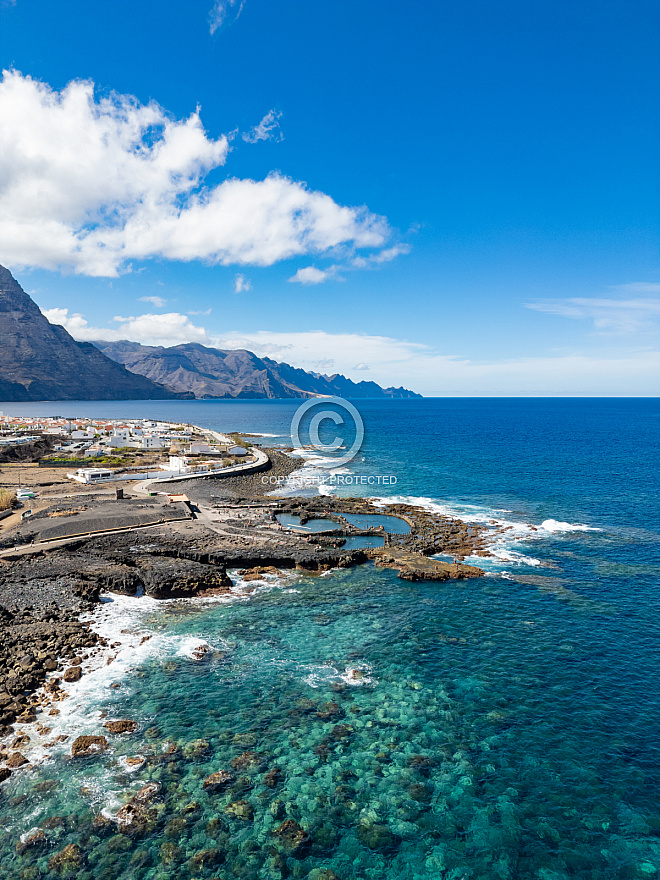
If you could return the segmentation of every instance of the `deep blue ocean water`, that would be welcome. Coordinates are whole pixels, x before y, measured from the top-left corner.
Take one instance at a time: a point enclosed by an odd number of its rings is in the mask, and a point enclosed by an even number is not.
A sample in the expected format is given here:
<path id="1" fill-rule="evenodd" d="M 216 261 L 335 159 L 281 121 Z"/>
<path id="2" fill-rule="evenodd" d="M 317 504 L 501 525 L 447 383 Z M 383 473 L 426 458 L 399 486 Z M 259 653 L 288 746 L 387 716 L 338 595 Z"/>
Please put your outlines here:
<path id="1" fill-rule="evenodd" d="M 119 597 L 105 603 L 95 622 L 101 631 L 124 642 L 115 661 L 85 675 L 64 704 L 51 733 L 101 732 L 99 712 L 140 722 L 138 733 L 113 741 L 104 755 L 72 763 L 65 743 L 2 787 L 0 861 L 7 878 L 54 877 L 47 860 L 67 843 L 80 843 L 84 861 L 76 875 L 87 878 L 326 878 L 426 878 L 540 878 L 650 878 L 660 873 L 660 538 L 658 520 L 660 402 L 646 399 L 431 399 L 355 402 L 365 423 L 365 441 L 356 459 L 339 471 L 343 477 L 395 475 L 397 484 L 344 486 L 336 492 L 403 499 L 480 522 L 495 520 L 502 526 L 483 580 L 415 585 L 369 565 L 313 577 L 290 576 L 228 601 L 163 602 Z M 220 429 L 272 434 L 265 442 L 285 444 L 298 402 L 188 402 L 0 404 L 4 412 L 177 419 Z M 150 780 L 163 785 L 156 829 L 138 838 L 92 826 L 94 815 L 114 816 L 128 795 Z M 231 791 L 209 794 L 201 785 L 207 774 L 226 767 L 247 749 L 258 754 Z M 296 820 L 310 835 L 309 846 L 291 854 L 274 832 L 286 817 Z M 47 846 L 17 854 L 15 842 L 55 815 L 65 820 L 46 830 Z M 283 772 L 276 789 L 263 783 L 263 774 L 276 766 Z M 178 745 L 172 761 L 153 761 L 168 741 Z M 238 819 L 227 806 L 245 800 L 250 819 Z M 204 642 L 212 648 L 205 660 L 193 660 L 194 648 Z M 137 770 L 124 763 L 133 754 L 148 758 Z M 215 850 L 215 865 L 197 857 L 204 850 Z"/>

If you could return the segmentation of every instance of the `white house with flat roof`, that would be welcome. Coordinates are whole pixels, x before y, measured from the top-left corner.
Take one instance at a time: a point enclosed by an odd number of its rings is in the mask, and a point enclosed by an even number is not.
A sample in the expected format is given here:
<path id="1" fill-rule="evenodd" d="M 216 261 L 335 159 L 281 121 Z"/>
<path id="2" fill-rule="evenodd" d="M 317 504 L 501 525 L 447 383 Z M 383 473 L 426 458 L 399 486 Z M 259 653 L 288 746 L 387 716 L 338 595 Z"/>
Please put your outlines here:
<path id="1" fill-rule="evenodd" d="M 115 474 L 112 470 L 100 468 L 82 468 L 77 470 L 75 474 L 68 473 L 67 476 L 69 478 L 85 484 L 104 482 L 115 480 Z"/>

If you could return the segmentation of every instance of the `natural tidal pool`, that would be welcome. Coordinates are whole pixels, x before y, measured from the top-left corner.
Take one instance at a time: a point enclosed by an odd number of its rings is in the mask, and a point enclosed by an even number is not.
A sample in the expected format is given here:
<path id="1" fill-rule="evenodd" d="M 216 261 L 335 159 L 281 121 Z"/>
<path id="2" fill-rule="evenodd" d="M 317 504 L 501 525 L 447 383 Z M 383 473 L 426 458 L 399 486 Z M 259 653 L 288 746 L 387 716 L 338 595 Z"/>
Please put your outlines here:
<path id="1" fill-rule="evenodd" d="M 387 532 L 391 534 L 409 534 L 411 527 L 407 522 L 399 517 L 389 515 L 371 514 L 350 514 L 346 513 L 342 515 L 348 522 L 357 527 L 365 529 L 382 527 Z"/>
<path id="2" fill-rule="evenodd" d="M 385 537 L 364 535 L 358 535 L 356 536 L 349 536 L 345 538 L 344 549 L 362 549 L 383 547 L 384 543 Z"/>
<path id="3" fill-rule="evenodd" d="M 337 523 L 329 519 L 311 519 L 301 525 L 300 517 L 288 514 L 278 514 L 276 518 L 281 525 L 287 528 L 292 528 L 301 531 L 316 532 L 335 531 L 339 531 L 340 527 Z"/>
<path id="4" fill-rule="evenodd" d="M 653 876 L 660 862 L 660 817 L 652 755 L 630 748 L 630 700 L 600 674 L 604 659 L 594 648 L 595 631 L 616 637 L 620 622 L 613 611 L 595 604 L 561 603 L 552 594 L 499 578 L 448 585 L 407 583 L 370 565 L 312 578 L 293 578 L 229 602 L 160 603 L 117 596 L 103 608 L 105 632 L 151 634 L 151 640 L 82 678 L 85 690 L 64 703 L 57 724 L 71 735 L 46 761 L 13 778 L 3 789 L 0 863 L 6 880 L 66 876 L 95 880 L 159 880 L 203 878 L 453 878 L 632 878 Z M 113 818 L 129 796 L 151 781 L 160 787 L 144 827 L 119 826 Z M 82 733 L 107 733 L 109 750 L 86 758 L 69 758 L 71 739 Z M 101 712 L 109 719 L 135 719 L 137 732 L 116 737 L 103 730 Z M 47 866 L 70 843 L 80 848 L 69 870 Z M 212 791 L 203 782 L 220 769 L 232 773 L 229 785 Z M 193 659 L 200 643 L 209 646 L 201 660 Z M 24 845 L 37 832 L 38 844 Z"/>

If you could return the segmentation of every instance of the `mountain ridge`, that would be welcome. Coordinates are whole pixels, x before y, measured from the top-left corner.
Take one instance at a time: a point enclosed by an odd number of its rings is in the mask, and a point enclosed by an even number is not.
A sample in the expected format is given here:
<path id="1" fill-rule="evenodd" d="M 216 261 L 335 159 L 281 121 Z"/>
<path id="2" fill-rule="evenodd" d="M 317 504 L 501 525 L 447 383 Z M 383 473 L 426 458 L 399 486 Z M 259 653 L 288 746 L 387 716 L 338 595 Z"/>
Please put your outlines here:
<path id="1" fill-rule="evenodd" d="M 51 324 L 7 268 L 0 265 L 0 400 L 12 401 L 65 400 L 197 399 L 276 399 L 338 396 L 346 398 L 413 398 L 422 396 L 403 388 L 384 388 L 372 381 L 355 382 L 338 373 L 331 376 L 310 372 L 243 349 L 233 350 L 214 349 L 197 343 L 184 343 L 174 346 L 148 346 L 126 340 L 118 342 L 84 342 L 75 340 L 62 325 Z"/>
<path id="2" fill-rule="evenodd" d="M 83 399 L 116 400 L 129 399 L 179 399 L 183 396 L 132 372 L 106 356 L 91 343 L 76 341 L 62 326 L 51 324 L 16 280 L 8 269 L 0 265 L 0 399 L 7 401 L 68 400 Z"/>
<path id="3" fill-rule="evenodd" d="M 372 381 L 355 382 L 340 374 L 329 376 L 310 372 L 266 357 L 262 358 L 245 349 L 227 350 L 211 348 L 198 343 L 183 343 L 173 346 L 147 346 L 131 341 L 108 342 L 99 340 L 92 343 L 105 354 L 121 363 L 128 369 L 173 390 L 192 392 L 197 399 L 273 399 L 334 396 L 357 399 L 363 398 L 418 398 L 422 396 L 403 388 L 384 388 Z"/>

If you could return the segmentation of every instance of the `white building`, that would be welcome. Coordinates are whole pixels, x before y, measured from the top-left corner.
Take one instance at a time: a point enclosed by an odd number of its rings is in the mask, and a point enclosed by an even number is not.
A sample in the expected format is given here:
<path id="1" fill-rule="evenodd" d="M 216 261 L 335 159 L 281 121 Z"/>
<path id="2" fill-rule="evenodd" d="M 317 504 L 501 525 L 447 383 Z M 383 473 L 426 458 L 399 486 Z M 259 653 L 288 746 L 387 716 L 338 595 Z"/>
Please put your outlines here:
<path id="1" fill-rule="evenodd" d="M 74 474 L 67 474 L 67 477 L 86 484 L 111 481 L 115 479 L 115 473 L 111 470 L 99 468 L 81 468 Z"/>
<path id="2" fill-rule="evenodd" d="M 219 450 L 212 448 L 208 443 L 204 442 L 192 442 L 190 445 L 190 454 L 192 455 L 203 454 L 207 455 L 217 453 Z"/>
<path id="3" fill-rule="evenodd" d="M 165 448 L 165 444 L 160 437 L 153 435 L 149 435 L 141 437 L 140 448 L 144 450 L 160 450 Z"/>
<path id="4" fill-rule="evenodd" d="M 244 447 L 240 446 L 231 446 L 228 450 L 228 454 L 236 456 L 242 456 L 247 455 L 247 451 Z"/>
<path id="5" fill-rule="evenodd" d="M 169 465 L 161 465 L 161 468 L 168 471 L 185 472 L 189 471 L 189 459 L 185 456 L 179 456 L 169 455 Z"/>

